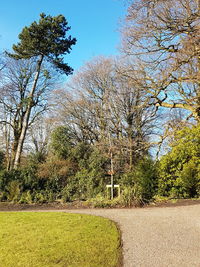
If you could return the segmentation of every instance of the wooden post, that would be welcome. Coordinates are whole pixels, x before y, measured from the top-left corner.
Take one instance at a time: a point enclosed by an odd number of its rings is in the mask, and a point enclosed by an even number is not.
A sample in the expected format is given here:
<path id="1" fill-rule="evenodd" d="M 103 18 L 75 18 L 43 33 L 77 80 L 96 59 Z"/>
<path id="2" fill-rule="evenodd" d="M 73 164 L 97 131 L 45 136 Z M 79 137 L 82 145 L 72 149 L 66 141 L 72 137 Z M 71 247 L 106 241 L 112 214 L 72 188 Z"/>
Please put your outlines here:
<path id="1" fill-rule="evenodd" d="M 114 172 L 113 163 L 113 155 L 111 151 L 111 199 L 115 198 L 114 197 L 114 181 L 113 176 Z"/>

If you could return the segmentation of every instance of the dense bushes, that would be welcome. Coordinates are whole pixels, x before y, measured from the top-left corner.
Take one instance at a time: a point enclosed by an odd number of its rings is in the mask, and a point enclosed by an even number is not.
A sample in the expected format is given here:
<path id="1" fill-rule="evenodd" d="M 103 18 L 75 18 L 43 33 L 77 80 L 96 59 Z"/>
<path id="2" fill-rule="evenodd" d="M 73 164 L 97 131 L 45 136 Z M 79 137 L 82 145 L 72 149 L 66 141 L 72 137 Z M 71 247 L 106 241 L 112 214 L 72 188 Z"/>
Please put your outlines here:
<path id="1" fill-rule="evenodd" d="M 131 170 L 126 169 L 126 163 L 114 177 L 114 183 L 120 185 L 121 195 L 113 201 L 107 199 L 106 184 L 110 184 L 110 176 L 107 174 L 110 169 L 110 159 L 108 154 L 95 146 L 83 142 L 77 143 L 71 141 L 68 129 L 60 127 L 53 134 L 51 146 L 51 150 L 47 156 L 38 152 L 30 154 L 23 165 L 19 170 L 6 171 L 3 167 L 3 152 L 0 159 L 0 200 L 21 203 L 43 203 L 55 201 L 61 201 L 65 202 L 77 200 L 82 200 L 91 202 L 93 206 L 101 207 L 114 206 L 118 205 L 125 206 L 141 205 L 161 196 L 173 198 L 182 198 L 199 197 L 200 193 L 200 126 L 195 126 L 191 128 L 185 128 L 174 133 L 170 152 L 161 158 L 160 162 L 155 162 L 149 157 L 145 157 L 132 167 Z M 62 138 L 58 141 L 60 134 Z"/>
<path id="2" fill-rule="evenodd" d="M 160 162 L 159 171 L 159 194 L 161 195 L 178 198 L 183 197 L 200 197 L 200 126 L 193 126 L 192 128 L 188 127 L 176 132 L 173 140 L 171 144 L 171 151 L 167 155 L 163 156 Z"/>
<path id="3" fill-rule="evenodd" d="M 23 203 L 42 203 L 54 201 L 56 200 L 63 201 L 84 200 L 95 197 L 97 194 L 105 192 L 106 184 L 105 174 L 107 169 L 108 159 L 96 148 L 83 143 L 79 143 L 75 145 L 71 143 L 67 143 L 69 139 L 62 137 L 64 144 L 62 146 L 62 141 L 56 146 L 51 143 L 52 151 L 45 159 L 38 154 L 31 154 L 22 168 L 18 170 L 8 171 L 2 170 L 0 174 L 0 201 L 9 201 Z M 53 141 L 55 142 L 59 135 L 57 137 L 53 132 Z M 62 135 L 65 133 L 59 126 L 59 130 Z M 65 150 L 65 145 L 67 145 L 66 156 L 64 152 Z"/>
<path id="4" fill-rule="evenodd" d="M 122 197 L 127 206 L 131 206 L 133 202 L 134 203 L 141 203 L 150 201 L 156 192 L 157 188 L 157 172 L 155 163 L 149 158 L 143 158 L 145 159 L 139 161 L 138 163 L 131 172 L 127 173 L 124 174 L 120 182 L 123 190 Z"/>
<path id="5" fill-rule="evenodd" d="M 49 195 L 49 191 L 47 191 L 46 186 L 46 181 L 43 180 L 39 178 L 33 173 L 31 169 L 25 169 L 14 171 L 2 171 L 0 174 L 0 200 L 3 201 L 7 201 L 23 203 L 41 202 L 49 202 L 50 199 L 48 195 Z"/>

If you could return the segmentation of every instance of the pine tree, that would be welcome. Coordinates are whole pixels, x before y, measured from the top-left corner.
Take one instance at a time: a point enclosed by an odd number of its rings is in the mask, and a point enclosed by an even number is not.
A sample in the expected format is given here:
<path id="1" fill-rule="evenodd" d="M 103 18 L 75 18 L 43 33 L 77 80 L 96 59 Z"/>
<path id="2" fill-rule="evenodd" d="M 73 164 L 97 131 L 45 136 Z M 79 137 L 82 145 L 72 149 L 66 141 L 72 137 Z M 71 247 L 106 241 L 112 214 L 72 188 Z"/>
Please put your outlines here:
<path id="1" fill-rule="evenodd" d="M 55 68 L 57 70 L 67 75 L 71 74 L 73 70 L 68 64 L 64 62 L 64 55 L 69 54 L 72 46 L 76 44 L 76 39 L 66 35 L 70 28 L 64 16 L 60 15 L 53 17 L 49 15 L 47 17 L 43 12 L 40 16 L 40 19 L 38 23 L 35 21 L 28 27 L 24 27 L 22 31 L 19 35 L 19 42 L 15 45 L 13 45 L 13 49 L 14 53 L 6 53 L 10 56 L 18 60 L 21 59 L 29 59 L 33 57 L 37 58 L 37 64 L 36 71 L 31 90 L 28 98 L 25 116 L 22 124 L 22 128 L 18 144 L 14 161 L 14 169 L 18 168 L 26 134 L 29 125 L 29 121 L 33 104 L 33 99 L 34 95 L 38 82 L 43 61 L 49 61 Z"/>

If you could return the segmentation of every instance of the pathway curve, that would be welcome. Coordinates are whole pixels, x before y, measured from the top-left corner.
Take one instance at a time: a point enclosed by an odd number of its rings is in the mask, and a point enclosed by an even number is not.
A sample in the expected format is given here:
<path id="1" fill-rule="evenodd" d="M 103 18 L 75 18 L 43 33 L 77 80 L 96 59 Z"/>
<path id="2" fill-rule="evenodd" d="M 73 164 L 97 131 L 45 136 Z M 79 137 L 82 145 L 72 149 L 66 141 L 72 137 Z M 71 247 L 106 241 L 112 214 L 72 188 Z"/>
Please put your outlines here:
<path id="1" fill-rule="evenodd" d="M 167 267 L 171 266 L 176 267 L 200 267 L 200 205 L 195 205 L 191 206 L 173 207 L 157 208 L 123 209 L 103 209 L 81 210 L 66 210 L 66 212 L 72 212 L 97 215 L 109 218 L 117 222 L 121 228 L 123 245 L 124 265 L 126 267 L 136 267 L 140 266 L 145 267 Z"/>
<path id="2" fill-rule="evenodd" d="M 48 210 L 39 210 L 41 211 L 64 212 L 88 214 L 100 216 L 108 218 L 118 223 L 122 233 L 124 267 L 200 267 L 200 204 L 188 206 L 143 208 L 125 209 L 100 209 Z"/>

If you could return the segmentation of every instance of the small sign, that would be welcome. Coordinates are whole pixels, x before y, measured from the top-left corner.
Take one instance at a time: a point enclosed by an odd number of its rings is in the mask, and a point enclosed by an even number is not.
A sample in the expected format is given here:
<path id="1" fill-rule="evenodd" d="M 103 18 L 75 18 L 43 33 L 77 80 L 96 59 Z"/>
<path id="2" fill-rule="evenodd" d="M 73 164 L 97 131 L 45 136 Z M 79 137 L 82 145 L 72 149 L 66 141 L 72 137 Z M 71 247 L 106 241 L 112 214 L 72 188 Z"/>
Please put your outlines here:
<path id="1" fill-rule="evenodd" d="M 107 194 L 107 198 L 110 198 L 112 195 L 112 191 L 116 188 L 118 193 L 117 194 L 118 197 L 120 197 L 120 185 L 118 185 L 114 184 L 112 188 L 112 186 L 113 185 L 110 184 L 106 185 Z M 111 189 L 111 194 L 109 194 L 109 192 Z"/>
<path id="2" fill-rule="evenodd" d="M 106 185 L 107 188 L 111 188 L 113 186 L 111 185 Z M 119 185 L 113 185 L 114 188 L 119 188 Z"/>

